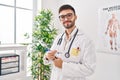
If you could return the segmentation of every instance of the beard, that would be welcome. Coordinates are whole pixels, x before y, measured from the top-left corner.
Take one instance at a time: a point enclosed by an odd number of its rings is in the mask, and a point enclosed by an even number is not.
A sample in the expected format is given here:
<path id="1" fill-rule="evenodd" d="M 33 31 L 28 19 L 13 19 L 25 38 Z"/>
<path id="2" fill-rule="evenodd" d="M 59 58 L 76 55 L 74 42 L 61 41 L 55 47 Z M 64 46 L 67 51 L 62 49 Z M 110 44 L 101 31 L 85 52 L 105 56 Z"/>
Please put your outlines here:
<path id="1" fill-rule="evenodd" d="M 75 21 L 67 21 L 63 23 L 63 25 L 66 29 L 70 29 L 71 28 L 75 25 Z"/>

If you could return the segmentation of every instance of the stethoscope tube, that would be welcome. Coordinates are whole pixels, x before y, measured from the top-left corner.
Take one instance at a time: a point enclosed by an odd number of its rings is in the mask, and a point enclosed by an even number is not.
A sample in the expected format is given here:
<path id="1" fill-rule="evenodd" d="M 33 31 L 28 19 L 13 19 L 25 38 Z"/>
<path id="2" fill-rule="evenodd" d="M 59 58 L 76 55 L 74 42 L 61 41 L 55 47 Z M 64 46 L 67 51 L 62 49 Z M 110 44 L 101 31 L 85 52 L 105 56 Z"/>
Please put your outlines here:
<path id="1" fill-rule="evenodd" d="M 65 57 L 68 58 L 70 57 L 70 53 L 69 53 L 74 40 L 78 32 L 78 28 L 76 32 L 77 33 L 75 33 L 73 38 L 71 42 L 68 50 L 65 54 Z M 59 40 L 58 39 L 57 45 L 61 45 L 62 41 L 62 39 L 64 34 L 64 32 Z"/>
<path id="2" fill-rule="evenodd" d="M 57 45 L 61 45 L 63 34 L 64 36 L 64 32 L 59 40 L 58 39 Z"/>

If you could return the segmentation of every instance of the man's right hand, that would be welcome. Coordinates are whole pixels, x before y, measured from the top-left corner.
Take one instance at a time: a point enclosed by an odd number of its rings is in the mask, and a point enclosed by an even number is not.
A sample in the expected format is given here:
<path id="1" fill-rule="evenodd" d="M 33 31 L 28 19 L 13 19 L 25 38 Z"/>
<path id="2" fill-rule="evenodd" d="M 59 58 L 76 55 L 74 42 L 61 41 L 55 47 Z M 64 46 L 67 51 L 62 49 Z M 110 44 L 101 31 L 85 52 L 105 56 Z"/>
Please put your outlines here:
<path id="1" fill-rule="evenodd" d="M 46 55 L 46 58 L 49 60 L 53 60 L 57 57 L 55 57 L 55 52 L 56 54 L 57 50 L 50 50 L 52 51 L 48 51 Z"/>

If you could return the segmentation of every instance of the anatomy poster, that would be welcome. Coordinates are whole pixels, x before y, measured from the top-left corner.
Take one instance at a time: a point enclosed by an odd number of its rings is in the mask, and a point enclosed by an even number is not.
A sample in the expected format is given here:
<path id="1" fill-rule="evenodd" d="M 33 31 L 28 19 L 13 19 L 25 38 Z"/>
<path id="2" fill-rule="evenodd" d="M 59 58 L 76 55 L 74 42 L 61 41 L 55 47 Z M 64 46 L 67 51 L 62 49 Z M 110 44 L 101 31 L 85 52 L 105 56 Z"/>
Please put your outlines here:
<path id="1" fill-rule="evenodd" d="M 98 40 L 98 50 L 101 51 L 114 54 L 120 54 L 120 5 L 113 5 L 115 6 L 104 7 L 99 10 L 99 22 L 98 35 L 99 39 Z"/>

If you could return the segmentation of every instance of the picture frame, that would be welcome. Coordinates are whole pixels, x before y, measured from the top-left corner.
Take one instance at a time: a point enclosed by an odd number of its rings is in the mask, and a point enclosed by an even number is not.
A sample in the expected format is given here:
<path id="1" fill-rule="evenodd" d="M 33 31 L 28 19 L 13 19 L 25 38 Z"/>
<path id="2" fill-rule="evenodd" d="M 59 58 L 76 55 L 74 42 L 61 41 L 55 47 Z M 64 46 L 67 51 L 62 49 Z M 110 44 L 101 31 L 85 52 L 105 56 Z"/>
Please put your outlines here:
<path id="1" fill-rule="evenodd" d="M 100 8 L 98 11 L 98 40 L 97 45 L 98 43 L 97 50 L 98 51 L 108 53 L 116 54 L 120 54 L 120 5 L 112 5 L 114 6 L 109 6 Z"/>

